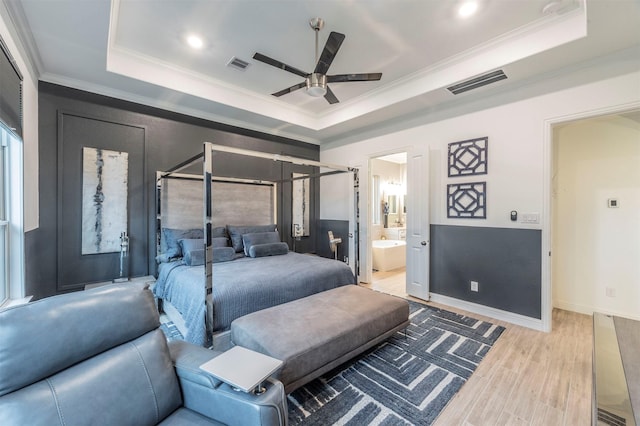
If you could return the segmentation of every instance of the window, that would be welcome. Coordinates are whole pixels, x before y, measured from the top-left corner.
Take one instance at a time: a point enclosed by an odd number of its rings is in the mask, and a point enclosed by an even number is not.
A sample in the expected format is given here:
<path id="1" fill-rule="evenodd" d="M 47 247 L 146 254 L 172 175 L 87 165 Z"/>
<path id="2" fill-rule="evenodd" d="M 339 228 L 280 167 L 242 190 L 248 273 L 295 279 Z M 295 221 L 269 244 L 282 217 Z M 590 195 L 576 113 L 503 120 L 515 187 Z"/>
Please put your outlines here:
<path id="1" fill-rule="evenodd" d="M 22 210 L 23 206 L 22 152 L 22 141 L 0 121 L 0 305 L 10 298 L 17 299 L 24 297 L 24 266 L 23 219 Z"/>
<path id="2" fill-rule="evenodd" d="M 16 62 L 10 53 L 4 41 L 0 36 L 0 306 L 9 299 L 21 299 L 25 297 L 24 280 L 24 246 L 23 223 L 23 144 L 21 139 L 23 123 L 22 108 L 22 75 L 19 70 Z"/>
<path id="3" fill-rule="evenodd" d="M 7 161 L 5 138 L 5 129 L 0 124 L 0 132 L 2 132 L 0 148 L 0 306 L 8 297 L 8 286 L 9 282 L 8 277 L 9 252 L 8 247 L 8 238 L 9 234 L 8 229 L 9 223 L 7 219 L 6 208 L 7 179 L 6 172 L 7 168 L 6 159 Z"/>

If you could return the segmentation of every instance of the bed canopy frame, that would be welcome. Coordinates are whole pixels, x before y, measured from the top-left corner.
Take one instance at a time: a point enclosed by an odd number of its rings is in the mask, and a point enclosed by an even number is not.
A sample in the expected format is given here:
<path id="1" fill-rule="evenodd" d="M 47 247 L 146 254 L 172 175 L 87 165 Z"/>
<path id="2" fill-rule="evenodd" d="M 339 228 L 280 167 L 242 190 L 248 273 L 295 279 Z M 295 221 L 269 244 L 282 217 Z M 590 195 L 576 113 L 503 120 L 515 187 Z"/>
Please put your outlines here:
<path id="1" fill-rule="evenodd" d="M 217 208 L 214 194 L 232 191 L 234 187 L 241 187 L 244 195 L 249 194 L 250 198 L 263 201 L 245 216 L 245 220 L 264 223 L 252 223 L 258 225 L 278 222 L 277 204 L 278 184 L 308 179 L 318 179 L 325 176 L 349 173 L 353 174 L 353 232 L 349 234 L 349 240 L 353 241 L 354 252 L 349 261 L 357 280 L 359 273 L 359 172 L 357 168 L 324 163 L 285 155 L 273 154 L 204 142 L 202 152 L 184 161 L 165 171 L 156 171 L 156 240 L 158 251 L 160 250 L 162 227 L 203 227 L 205 256 L 205 298 L 213 292 L 213 230 L 215 226 L 223 226 L 230 223 L 228 213 L 224 213 L 224 209 Z M 267 159 L 277 162 L 317 168 L 318 173 L 308 174 L 293 174 L 291 178 L 272 181 L 267 180 L 221 177 L 214 175 L 213 155 L 219 152 L 253 158 Z M 170 180 L 175 187 L 174 191 L 182 196 L 190 191 L 183 191 L 180 182 L 202 183 L 202 193 L 191 199 L 181 199 L 180 206 L 173 206 L 182 213 L 190 211 L 183 208 L 185 204 L 204 204 L 199 207 L 201 214 L 181 215 L 179 223 L 174 220 L 168 222 L 162 208 L 169 198 L 164 186 Z M 202 172 L 197 174 L 194 169 L 200 162 Z M 209 318 L 207 314 L 206 324 L 209 331 Z M 265 202 L 269 203 L 269 209 L 264 208 Z"/>

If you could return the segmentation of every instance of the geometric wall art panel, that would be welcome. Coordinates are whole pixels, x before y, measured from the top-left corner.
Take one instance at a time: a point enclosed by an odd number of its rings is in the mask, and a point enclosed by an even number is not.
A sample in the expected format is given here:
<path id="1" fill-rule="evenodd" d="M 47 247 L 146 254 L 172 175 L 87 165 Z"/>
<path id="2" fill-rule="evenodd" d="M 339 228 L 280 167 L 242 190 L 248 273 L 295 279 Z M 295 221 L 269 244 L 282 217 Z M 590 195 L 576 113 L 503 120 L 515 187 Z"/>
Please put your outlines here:
<path id="1" fill-rule="evenodd" d="M 486 182 L 472 182 L 474 183 L 447 184 L 447 218 L 471 218 L 486 219 Z"/>
<path id="2" fill-rule="evenodd" d="M 83 147 L 82 191 L 82 255 L 116 252 L 120 252 L 120 236 L 122 232 L 127 232 L 128 158 L 128 153 L 94 148 Z"/>
<path id="3" fill-rule="evenodd" d="M 448 144 L 448 176 L 451 177 L 475 175 L 487 174 L 488 170 L 488 137 L 483 137 Z"/>

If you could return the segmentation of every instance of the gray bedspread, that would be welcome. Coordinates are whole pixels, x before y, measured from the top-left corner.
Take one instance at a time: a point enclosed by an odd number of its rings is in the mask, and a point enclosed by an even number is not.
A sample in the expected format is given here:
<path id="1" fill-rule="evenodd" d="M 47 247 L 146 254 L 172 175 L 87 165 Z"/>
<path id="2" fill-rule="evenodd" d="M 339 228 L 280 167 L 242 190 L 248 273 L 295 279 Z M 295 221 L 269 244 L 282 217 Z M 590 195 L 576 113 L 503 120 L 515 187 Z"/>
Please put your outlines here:
<path id="1" fill-rule="evenodd" d="M 355 278 L 349 266 L 341 262 L 316 256 L 290 252 L 284 255 L 254 258 L 246 257 L 227 262 L 213 264 L 213 289 L 211 302 L 213 309 L 212 332 L 228 330 L 233 320 L 250 313 L 344 285 L 355 283 Z M 160 264 L 159 275 L 154 290 L 157 297 L 167 300 L 181 313 L 188 331 L 186 340 L 203 346 L 206 342 L 205 321 L 205 313 L 204 266 L 193 267 L 183 265 L 179 262 Z"/>

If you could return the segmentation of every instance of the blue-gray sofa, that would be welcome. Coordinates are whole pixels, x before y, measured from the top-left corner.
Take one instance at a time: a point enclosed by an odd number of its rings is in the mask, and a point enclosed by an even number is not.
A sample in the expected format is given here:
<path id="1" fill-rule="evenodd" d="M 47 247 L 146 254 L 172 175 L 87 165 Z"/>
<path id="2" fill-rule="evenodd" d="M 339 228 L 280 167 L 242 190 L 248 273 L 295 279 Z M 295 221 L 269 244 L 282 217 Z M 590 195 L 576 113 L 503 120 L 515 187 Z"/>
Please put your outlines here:
<path id="1" fill-rule="evenodd" d="M 217 424 L 240 425 L 286 425 L 286 401 L 282 384 L 274 380 L 267 381 L 266 392 L 259 395 L 239 392 L 200 370 L 199 366 L 220 353 L 180 341 L 168 343 L 160 327 L 159 318 L 152 293 L 145 285 L 129 283 L 101 287 L 87 291 L 55 296 L 0 311 L 0 424 L 5 425 L 153 425 Z"/>

